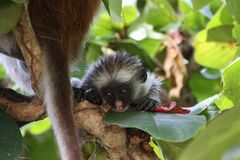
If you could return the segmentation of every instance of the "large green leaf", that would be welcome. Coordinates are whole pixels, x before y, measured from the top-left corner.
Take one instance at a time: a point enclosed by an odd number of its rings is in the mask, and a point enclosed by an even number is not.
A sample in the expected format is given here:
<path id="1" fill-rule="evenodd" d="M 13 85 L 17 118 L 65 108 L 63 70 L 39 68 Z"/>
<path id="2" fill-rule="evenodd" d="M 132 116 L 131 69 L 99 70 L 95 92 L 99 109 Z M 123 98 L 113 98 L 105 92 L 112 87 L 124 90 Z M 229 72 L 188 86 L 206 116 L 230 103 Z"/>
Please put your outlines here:
<path id="1" fill-rule="evenodd" d="M 173 22 L 176 21 L 176 15 L 170 3 L 166 0 L 149 0 L 148 2 L 147 0 L 147 5 L 145 6 L 144 13 L 145 21 L 150 24 L 157 27 L 161 27 Z"/>
<path id="2" fill-rule="evenodd" d="M 0 36 L 8 32 L 13 28 L 15 27 L 17 23 L 20 18 L 23 6 L 23 4 L 21 3 L 16 3 L 9 1 L 3 1 L 1 2 L 0 3 Z"/>
<path id="3" fill-rule="evenodd" d="M 163 140 L 173 142 L 182 142 L 187 140 L 193 137 L 201 127 L 203 127 L 205 123 L 205 117 L 203 116 L 188 114 L 184 115 L 178 114 L 171 114 L 157 113 L 145 112 L 129 110 L 129 111 L 121 113 L 117 113 L 112 111 L 107 112 L 104 119 L 106 123 L 111 124 L 115 124 L 125 128 L 137 128 L 149 133 L 152 137 L 159 140 Z"/>
<path id="4" fill-rule="evenodd" d="M 0 111 L 0 159 L 3 160 L 11 160 L 16 159 L 17 155 L 18 157 L 19 155 L 22 150 L 22 137 L 19 129 L 16 123 L 8 116 L 1 110 Z"/>
<path id="5" fill-rule="evenodd" d="M 32 160 L 59 160 L 59 155 L 57 149 L 56 143 L 55 142 L 55 138 L 52 132 L 52 130 L 47 130 L 49 131 L 42 133 L 44 134 L 37 135 L 33 135 L 29 133 L 26 134 L 24 138 L 25 142 L 25 144 L 27 147 L 28 148 L 27 157 Z"/>
<path id="6" fill-rule="evenodd" d="M 231 14 L 227 8 L 226 5 L 222 5 L 218 10 L 214 16 L 209 22 L 206 28 L 208 33 L 207 36 L 207 41 L 228 42 L 233 42 L 234 40 L 232 35 L 233 23 L 233 19 Z"/>
<path id="7" fill-rule="evenodd" d="M 229 9 L 232 13 L 237 21 L 238 22 L 240 22 L 240 13 L 239 15 L 240 7 L 240 1 L 238 0 L 226 0 L 227 4 L 227 5 Z"/>
<path id="8" fill-rule="evenodd" d="M 227 67 L 224 69 L 222 81 L 223 81 L 223 90 L 220 94 L 224 96 L 231 101 L 236 105 L 240 103 L 240 73 L 239 75 L 240 69 L 240 58 L 238 58 Z"/>
<path id="9" fill-rule="evenodd" d="M 217 80 L 211 79 L 207 79 L 202 76 L 199 74 L 193 74 L 190 79 L 189 84 L 190 90 L 191 88 L 192 93 L 197 100 L 199 101 L 203 100 L 220 92 L 221 90 L 220 82 Z"/>
<path id="10" fill-rule="evenodd" d="M 201 30 L 205 28 L 207 21 L 207 20 L 201 13 L 196 10 L 192 9 L 189 5 L 187 5 L 186 1 L 181 1 L 183 0 L 179 1 L 179 8 L 181 12 L 183 15 L 183 22 L 182 27 L 184 27 L 184 29 L 190 32 L 196 32 Z"/>
<path id="11" fill-rule="evenodd" d="M 207 26 L 208 29 L 210 29 L 225 25 L 234 25 L 232 24 L 234 20 L 233 19 L 231 14 L 227 8 L 227 6 L 226 5 L 222 5 L 217 11 L 214 16 L 209 22 Z"/>
<path id="12" fill-rule="evenodd" d="M 236 159 L 236 160 L 240 158 L 239 151 L 240 137 L 239 139 L 240 131 L 240 117 L 239 119 L 240 111 L 240 107 L 238 106 L 237 106 L 228 111 L 227 111 L 219 116 L 211 122 L 203 132 L 194 140 L 192 144 L 191 143 L 183 153 L 180 159 L 181 160 L 214 160 L 227 159 L 231 160 Z"/>
<path id="13" fill-rule="evenodd" d="M 237 50 L 237 48 L 234 44 L 222 42 L 210 42 L 206 41 L 207 39 L 207 32 L 204 30 L 196 35 L 194 44 L 195 48 L 195 52 L 194 57 L 197 63 L 206 67 L 212 68 L 219 69 L 226 67 L 234 58 Z"/>

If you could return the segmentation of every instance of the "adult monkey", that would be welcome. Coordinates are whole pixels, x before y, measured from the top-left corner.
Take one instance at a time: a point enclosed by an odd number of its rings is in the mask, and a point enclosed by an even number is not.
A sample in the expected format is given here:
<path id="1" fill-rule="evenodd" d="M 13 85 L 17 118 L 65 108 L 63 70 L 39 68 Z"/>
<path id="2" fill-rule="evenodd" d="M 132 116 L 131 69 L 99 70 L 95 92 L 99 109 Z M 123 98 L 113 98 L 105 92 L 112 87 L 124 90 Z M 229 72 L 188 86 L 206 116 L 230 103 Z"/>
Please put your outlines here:
<path id="1" fill-rule="evenodd" d="M 48 115 L 52 121 L 54 132 L 55 133 L 61 157 L 64 160 L 81 160 L 81 154 L 79 142 L 73 118 L 72 109 L 72 91 L 69 78 L 69 63 L 78 57 L 78 54 L 83 44 L 84 39 L 95 12 L 99 4 L 99 0 L 30 0 L 28 7 L 29 13 L 31 20 L 32 26 L 38 39 L 40 46 L 44 51 L 43 56 L 42 82 L 41 86 Z M 17 55 L 19 59 L 22 54 L 12 33 L 8 33 L 0 38 L 0 52 L 10 55 Z"/>

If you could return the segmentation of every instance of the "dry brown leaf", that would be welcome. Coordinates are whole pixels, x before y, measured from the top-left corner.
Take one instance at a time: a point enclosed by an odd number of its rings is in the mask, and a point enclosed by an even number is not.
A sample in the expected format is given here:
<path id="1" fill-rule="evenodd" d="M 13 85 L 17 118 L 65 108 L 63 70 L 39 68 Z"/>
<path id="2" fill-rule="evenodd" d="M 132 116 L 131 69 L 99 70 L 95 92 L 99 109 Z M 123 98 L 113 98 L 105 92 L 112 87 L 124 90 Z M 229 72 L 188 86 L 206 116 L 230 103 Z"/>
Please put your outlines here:
<path id="1" fill-rule="evenodd" d="M 166 77 L 170 79 L 170 83 L 172 87 L 169 93 L 170 98 L 177 97 L 175 98 L 179 98 L 181 90 L 183 86 L 184 82 L 184 78 L 187 74 L 187 70 L 185 65 L 184 63 L 184 59 L 180 50 L 177 44 L 173 39 L 169 38 L 164 43 L 165 46 L 167 51 L 166 56 L 163 67 L 164 71 L 165 71 Z"/>

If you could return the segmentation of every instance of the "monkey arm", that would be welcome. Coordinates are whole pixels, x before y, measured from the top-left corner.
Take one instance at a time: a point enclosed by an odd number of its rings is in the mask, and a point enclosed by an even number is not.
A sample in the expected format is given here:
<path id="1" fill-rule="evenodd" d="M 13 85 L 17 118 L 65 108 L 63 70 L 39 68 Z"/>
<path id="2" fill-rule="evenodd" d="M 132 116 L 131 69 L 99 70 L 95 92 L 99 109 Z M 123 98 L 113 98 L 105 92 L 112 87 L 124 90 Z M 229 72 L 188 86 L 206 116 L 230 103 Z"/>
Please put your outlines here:
<path id="1" fill-rule="evenodd" d="M 131 104 L 131 106 L 132 106 L 138 109 L 138 110 L 145 111 L 155 111 L 156 108 L 159 104 L 159 102 L 155 100 L 150 98 L 150 97 L 147 96 L 145 97 L 140 100 L 138 100 Z"/>

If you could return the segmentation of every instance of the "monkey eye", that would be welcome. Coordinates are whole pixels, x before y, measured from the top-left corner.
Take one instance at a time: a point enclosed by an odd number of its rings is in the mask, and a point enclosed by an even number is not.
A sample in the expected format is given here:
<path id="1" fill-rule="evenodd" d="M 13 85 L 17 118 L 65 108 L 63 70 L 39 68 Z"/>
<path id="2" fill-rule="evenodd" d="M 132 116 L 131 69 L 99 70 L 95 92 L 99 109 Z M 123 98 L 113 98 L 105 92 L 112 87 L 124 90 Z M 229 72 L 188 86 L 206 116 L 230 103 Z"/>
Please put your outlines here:
<path id="1" fill-rule="evenodd" d="M 121 94 L 126 94 L 127 92 L 124 88 L 122 91 L 121 89 Z"/>

